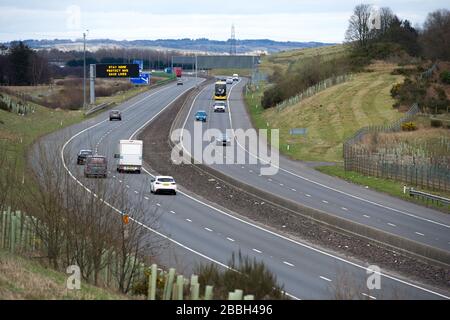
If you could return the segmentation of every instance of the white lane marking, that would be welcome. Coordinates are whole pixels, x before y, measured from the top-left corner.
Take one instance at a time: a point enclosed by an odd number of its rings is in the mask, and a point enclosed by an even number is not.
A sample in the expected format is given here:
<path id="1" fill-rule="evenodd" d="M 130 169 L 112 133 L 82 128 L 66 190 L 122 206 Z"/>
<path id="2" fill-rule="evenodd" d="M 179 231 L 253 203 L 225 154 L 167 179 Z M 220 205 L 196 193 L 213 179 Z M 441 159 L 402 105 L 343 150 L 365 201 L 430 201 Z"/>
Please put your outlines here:
<path id="1" fill-rule="evenodd" d="M 227 237 L 227 241 L 228 240 L 232 242 L 236 241 L 235 240 L 231 238 Z"/>
<path id="2" fill-rule="evenodd" d="M 332 280 L 323 276 L 320 276 L 320 278 L 326 281 L 331 282 L 332 282 Z"/>
<path id="3" fill-rule="evenodd" d="M 130 188 L 130 186 L 128 185 L 126 185 L 126 188 Z"/>
<path id="4" fill-rule="evenodd" d="M 340 208 L 345 211 L 347 211 L 349 210 L 345 207 Z"/>
<path id="5" fill-rule="evenodd" d="M 197 199 L 185 193 L 180 191 L 180 195 L 181 194 L 194 201 L 208 207 L 214 211 L 218 212 L 240 222 L 254 227 L 255 228 L 295 244 L 311 250 L 315 252 L 329 257 L 353 266 L 357 268 L 361 269 L 365 271 L 367 268 L 358 264 L 340 257 L 313 247 L 308 245 L 286 237 L 282 235 L 246 221 L 234 216 Z M 396 278 L 390 275 L 379 272 L 376 273 L 380 275 L 392 280 L 403 284 L 435 295 L 450 300 L 450 296 L 446 296 L 442 294 L 406 281 Z M 188 120 L 193 107 L 197 99 L 208 87 L 207 85 L 199 94 L 197 94 L 192 103 L 188 115 L 185 120 L 182 129 L 184 129 Z M 185 148 L 183 143 L 181 143 L 181 147 L 186 153 L 192 157 L 188 151 Z M 149 171 L 143 168 L 144 172 L 153 177 L 154 177 Z M 180 141 L 183 141 L 183 130 L 181 130 Z M 371 218 L 368 215 L 363 215 L 367 218 Z M 349 196 L 356 197 L 351 195 Z M 231 122 L 231 115 L 230 120 Z M 230 92 L 231 95 L 231 89 Z"/>
<path id="6" fill-rule="evenodd" d="M 260 253 L 261 253 L 263 252 L 257 249 L 253 248 L 252 250 L 255 252 Z"/>
<path id="7" fill-rule="evenodd" d="M 323 203 L 328 204 L 329 202 L 325 200 L 322 200 Z"/>
<path id="8" fill-rule="evenodd" d="M 149 200 L 149 199 L 146 195 L 144 198 L 145 200 Z"/>
<path id="9" fill-rule="evenodd" d="M 230 218 L 240 222 L 251 226 L 257 229 L 265 232 L 274 236 L 295 244 L 300 246 L 311 250 L 315 252 L 345 263 L 366 271 L 367 268 L 358 264 L 340 257 L 305 244 L 264 228 L 262 227 L 234 216 L 197 199 L 181 191 L 179 191 L 180 194 L 217 212 Z M 403 284 L 426 292 L 440 297 L 446 299 L 450 300 L 450 296 L 445 295 L 420 286 L 403 280 L 387 274 L 380 272 L 374 272 L 377 274 L 384 277 Z M 153 177 L 154 177 L 149 171 L 143 168 L 144 172 Z M 228 240 L 233 241 L 233 239 L 227 238 Z M 365 217 L 370 218 L 369 216 L 365 215 Z"/>
<path id="10" fill-rule="evenodd" d="M 262 159 L 248 150 L 243 146 L 238 141 L 235 136 L 232 137 L 237 141 L 237 145 L 251 156 L 252 156 L 256 159 L 261 161 L 289 174 L 306 181 L 327 189 L 353 198 L 379 207 L 399 213 L 421 220 L 425 221 L 445 227 L 450 229 L 450 225 L 448 225 L 429 219 L 421 217 L 411 213 L 400 210 L 369 200 L 363 198 L 340 190 L 323 184 L 300 175 L 280 167 L 272 164 L 272 163 L 266 160 Z M 230 126 L 231 130 L 234 130 L 232 120 L 231 113 L 231 109 L 230 107 L 229 118 Z M 229 97 L 234 86 L 231 86 L 229 94 L 227 101 L 228 105 L 230 106 Z"/>
<path id="11" fill-rule="evenodd" d="M 294 264 L 290 263 L 286 261 L 283 261 L 283 263 L 291 267 L 294 267 Z"/>
<path id="12" fill-rule="evenodd" d="M 366 218 L 370 218 L 370 216 L 366 215 L 362 215 Z"/>
<path id="13" fill-rule="evenodd" d="M 156 203 L 156 205 L 160 207 L 162 205 L 160 203 Z"/>
<path id="14" fill-rule="evenodd" d="M 209 228 L 205 227 L 204 229 L 207 231 L 212 232 L 213 230 Z"/>
<path id="15" fill-rule="evenodd" d="M 115 174 L 114 176 L 113 174 L 113 178 L 116 178 Z"/>
<path id="16" fill-rule="evenodd" d="M 119 182 L 122 183 L 123 181 L 119 179 Z"/>
<path id="17" fill-rule="evenodd" d="M 271 182 L 272 181 L 274 181 L 270 178 L 266 179 Z"/>
<path id="18" fill-rule="evenodd" d="M 426 236 L 424 234 L 419 232 L 415 232 L 415 234 L 422 236 Z"/>
<path id="19" fill-rule="evenodd" d="M 389 226 L 396 227 L 396 225 L 392 223 L 387 223 Z"/>
<path id="20" fill-rule="evenodd" d="M 170 213 L 175 214 L 176 214 L 175 211 L 171 210 Z"/>
<path id="21" fill-rule="evenodd" d="M 283 186 L 285 185 L 281 183 L 278 185 Z"/>
<path id="22" fill-rule="evenodd" d="M 361 293 L 362 295 L 370 298 L 371 299 L 376 300 L 377 298 L 373 296 L 369 295 L 365 293 Z"/>
<path id="23" fill-rule="evenodd" d="M 293 188 L 291 190 L 294 192 L 298 191 L 297 190 Z"/>
<path id="24" fill-rule="evenodd" d="M 307 194 L 304 195 L 307 197 L 311 197 L 311 195 Z"/>
<path id="25" fill-rule="evenodd" d="M 135 194 L 139 194 L 139 192 L 135 190 L 134 192 Z"/>
<path id="26" fill-rule="evenodd" d="M 158 112 L 150 119 L 146 122 L 134 132 L 133 133 L 129 138 L 129 140 L 132 140 L 133 137 L 145 127 L 152 121 L 161 113 L 167 108 L 171 105 L 180 97 L 187 92 L 193 88 L 191 87 L 184 91 L 176 97 Z M 200 83 L 204 81 L 206 80 L 202 80 Z"/>
<path id="27" fill-rule="evenodd" d="M 187 218 L 185 220 L 189 222 L 192 222 L 192 220 Z"/>

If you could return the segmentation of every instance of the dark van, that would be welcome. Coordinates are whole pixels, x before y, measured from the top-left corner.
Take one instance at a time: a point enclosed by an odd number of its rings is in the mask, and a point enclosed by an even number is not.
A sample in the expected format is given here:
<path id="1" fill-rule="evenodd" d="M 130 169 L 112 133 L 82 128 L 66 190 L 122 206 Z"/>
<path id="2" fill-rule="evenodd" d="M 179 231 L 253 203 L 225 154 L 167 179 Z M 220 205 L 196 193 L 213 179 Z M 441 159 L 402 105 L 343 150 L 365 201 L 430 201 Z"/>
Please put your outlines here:
<path id="1" fill-rule="evenodd" d="M 85 177 L 101 177 L 106 178 L 107 176 L 107 161 L 106 157 L 98 155 L 92 155 L 94 156 L 90 156 L 86 157 L 86 160 L 84 169 L 84 173 Z"/>

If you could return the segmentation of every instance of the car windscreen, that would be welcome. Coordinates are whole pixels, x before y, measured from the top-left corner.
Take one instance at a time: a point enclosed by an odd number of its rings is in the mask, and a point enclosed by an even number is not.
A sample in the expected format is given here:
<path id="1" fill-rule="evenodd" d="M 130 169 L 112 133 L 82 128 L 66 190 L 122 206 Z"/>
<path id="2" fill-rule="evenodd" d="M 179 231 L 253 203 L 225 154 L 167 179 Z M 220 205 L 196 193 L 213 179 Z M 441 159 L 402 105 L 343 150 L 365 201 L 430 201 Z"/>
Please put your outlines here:
<path id="1" fill-rule="evenodd" d="M 158 182 L 175 182 L 174 179 L 170 178 L 158 178 Z"/>
<path id="2" fill-rule="evenodd" d="M 87 160 L 89 164 L 98 165 L 104 165 L 106 164 L 106 160 L 105 158 L 95 157 L 89 157 L 91 158 L 87 158 L 89 159 Z"/>
<path id="3" fill-rule="evenodd" d="M 215 102 L 215 105 L 218 106 L 225 106 L 225 102 Z"/>
<path id="4" fill-rule="evenodd" d="M 224 83 L 216 83 L 215 86 L 215 91 L 216 95 L 225 95 L 226 93 L 226 84 Z"/>
<path id="5" fill-rule="evenodd" d="M 197 115 L 202 116 L 206 116 L 206 112 L 197 112 Z"/>
<path id="6" fill-rule="evenodd" d="M 84 150 L 79 153 L 82 155 L 91 155 L 92 153 L 93 152 L 88 150 Z"/>

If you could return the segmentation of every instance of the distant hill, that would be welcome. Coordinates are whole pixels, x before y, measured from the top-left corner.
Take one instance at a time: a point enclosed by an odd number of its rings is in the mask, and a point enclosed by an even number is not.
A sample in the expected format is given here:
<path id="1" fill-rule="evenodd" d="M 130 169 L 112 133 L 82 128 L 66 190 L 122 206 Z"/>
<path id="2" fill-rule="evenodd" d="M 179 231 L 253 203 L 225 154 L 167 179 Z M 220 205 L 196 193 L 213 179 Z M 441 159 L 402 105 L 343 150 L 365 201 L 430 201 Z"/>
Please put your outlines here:
<path id="1" fill-rule="evenodd" d="M 121 41 L 106 39 L 97 39 L 87 40 L 87 45 L 89 50 L 94 51 L 101 48 L 148 48 L 164 50 L 193 51 L 198 51 L 204 53 L 218 54 L 222 53 L 225 54 L 230 51 L 231 40 L 223 41 L 205 39 L 207 38 L 193 39 L 184 38 L 186 39 L 170 39 Z M 264 53 L 274 53 L 287 50 L 306 48 L 311 48 L 332 45 L 334 43 L 310 42 L 283 42 L 266 39 L 251 39 L 247 40 L 236 40 L 237 54 Z M 28 45 L 33 48 L 57 48 L 64 51 L 75 50 L 80 50 L 82 47 L 82 40 L 67 40 L 63 39 L 45 40 L 31 40 L 23 40 Z"/>

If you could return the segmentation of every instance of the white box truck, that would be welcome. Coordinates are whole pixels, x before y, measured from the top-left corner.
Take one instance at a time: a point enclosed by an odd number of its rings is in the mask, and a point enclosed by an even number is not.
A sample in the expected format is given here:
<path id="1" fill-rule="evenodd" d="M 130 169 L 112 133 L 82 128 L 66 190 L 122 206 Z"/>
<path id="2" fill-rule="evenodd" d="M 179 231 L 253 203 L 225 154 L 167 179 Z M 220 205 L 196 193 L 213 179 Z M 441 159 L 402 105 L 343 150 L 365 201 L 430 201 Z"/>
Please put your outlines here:
<path id="1" fill-rule="evenodd" d="M 134 172 L 141 173 L 143 150 L 143 140 L 120 140 L 119 145 L 119 153 L 114 156 L 118 159 L 117 170 L 119 173 L 128 172 Z"/>

